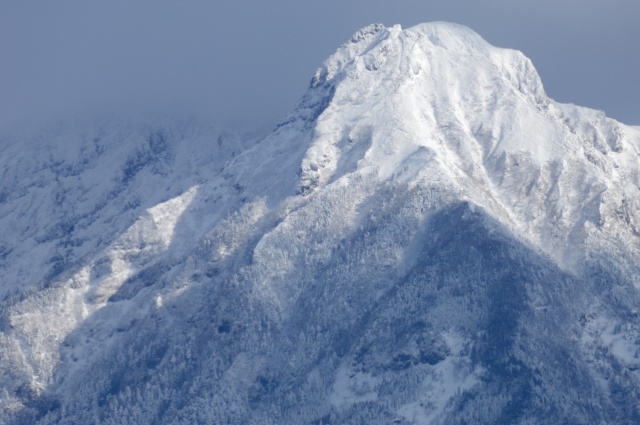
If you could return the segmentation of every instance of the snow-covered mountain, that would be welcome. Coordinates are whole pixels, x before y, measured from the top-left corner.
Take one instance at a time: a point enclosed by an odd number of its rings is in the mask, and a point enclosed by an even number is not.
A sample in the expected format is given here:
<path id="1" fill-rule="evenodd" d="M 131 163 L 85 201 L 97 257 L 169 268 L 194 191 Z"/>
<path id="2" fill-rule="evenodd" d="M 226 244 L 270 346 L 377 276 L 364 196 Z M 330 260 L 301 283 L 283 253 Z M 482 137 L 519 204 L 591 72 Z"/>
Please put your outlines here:
<path id="1" fill-rule="evenodd" d="M 411 424 L 640 423 L 640 370 L 640 287 L 640 130 L 606 118 L 602 112 L 556 103 L 547 97 L 532 63 L 519 52 L 492 47 L 467 27 L 434 22 L 407 29 L 372 25 L 360 31 L 321 66 L 295 111 L 269 135 L 255 142 L 195 125 L 111 125 L 3 140 L 1 144 L 0 231 L 0 423 L 54 423 Z"/>

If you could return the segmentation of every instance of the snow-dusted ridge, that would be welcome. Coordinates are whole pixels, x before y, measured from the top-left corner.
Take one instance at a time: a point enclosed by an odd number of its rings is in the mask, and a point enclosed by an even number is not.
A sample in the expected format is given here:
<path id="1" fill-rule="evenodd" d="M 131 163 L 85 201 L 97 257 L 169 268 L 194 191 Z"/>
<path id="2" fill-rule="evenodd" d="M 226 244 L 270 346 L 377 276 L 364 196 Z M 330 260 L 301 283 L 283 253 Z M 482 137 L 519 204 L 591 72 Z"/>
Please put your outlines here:
<path id="1" fill-rule="evenodd" d="M 9 423 L 358 423 L 529 423 L 533 421 L 583 423 L 633 423 L 640 415 L 632 401 L 640 389 L 638 338 L 640 231 L 640 131 L 607 118 L 603 113 L 549 100 L 533 65 L 521 52 L 493 47 L 466 26 L 439 22 L 408 28 L 371 25 L 359 31 L 320 67 L 296 109 L 267 137 L 247 144 L 238 137 L 194 125 L 115 126 L 84 131 L 70 130 L 24 142 L 11 139 L 0 146 L 0 295 L 0 420 Z"/>

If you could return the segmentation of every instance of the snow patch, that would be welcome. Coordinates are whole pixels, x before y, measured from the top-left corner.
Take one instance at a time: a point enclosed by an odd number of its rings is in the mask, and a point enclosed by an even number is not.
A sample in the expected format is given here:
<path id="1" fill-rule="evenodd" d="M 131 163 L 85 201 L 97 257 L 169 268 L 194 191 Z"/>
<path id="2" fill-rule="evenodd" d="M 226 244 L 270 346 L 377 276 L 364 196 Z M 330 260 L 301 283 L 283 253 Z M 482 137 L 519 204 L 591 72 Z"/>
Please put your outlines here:
<path id="1" fill-rule="evenodd" d="M 419 425 L 429 425 L 446 411 L 450 400 L 461 393 L 470 389 L 479 382 L 483 371 L 479 367 L 471 371 L 470 366 L 471 362 L 467 354 L 462 354 L 466 344 L 462 337 L 453 332 L 445 332 L 443 336 L 450 350 L 451 354 L 442 361 L 433 366 L 428 378 L 422 382 L 421 394 L 418 400 L 402 405 L 397 411 L 397 415 L 412 423 Z"/>
<path id="2" fill-rule="evenodd" d="M 351 372 L 346 364 L 342 364 L 337 370 L 331 393 L 328 399 L 329 403 L 337 408 L 344 409 L 358 403 L 377 400 L 377 393 L 375 389 L 377 385 L 377 379 L 368 373 L 360 372 L 355 373 Z"/>

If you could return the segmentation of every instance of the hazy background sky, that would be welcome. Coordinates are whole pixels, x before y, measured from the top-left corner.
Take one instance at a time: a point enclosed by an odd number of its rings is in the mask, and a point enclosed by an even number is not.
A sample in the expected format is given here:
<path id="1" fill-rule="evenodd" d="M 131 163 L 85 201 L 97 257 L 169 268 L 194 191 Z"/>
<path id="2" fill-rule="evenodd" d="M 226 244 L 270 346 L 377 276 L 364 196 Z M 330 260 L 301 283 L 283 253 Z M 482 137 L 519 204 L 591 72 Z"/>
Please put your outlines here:
<path id="1" fill-rule="evenodd" d="M 103 107 L 144 110 L 150 106 L 188 108 L 204 111 L 226 124 L 254 131 L 268 129 L 290 111 L 304 91 L 316 67 L 360 27 L 375 22 L 406 27 L 422 22 L 445 20 L 468 25 L 493 45 L 518 49 L 531 58 L 541 76 L 548 95 L 557 100 L 604 110 L 607 115 L 629 124 L 640 124 L 640 0 L 440 0 L 339 0 L 226 0 L 30 1 L 0 0 L 0 127 L 23 124 L 34 117 L 64 117 Z"/>

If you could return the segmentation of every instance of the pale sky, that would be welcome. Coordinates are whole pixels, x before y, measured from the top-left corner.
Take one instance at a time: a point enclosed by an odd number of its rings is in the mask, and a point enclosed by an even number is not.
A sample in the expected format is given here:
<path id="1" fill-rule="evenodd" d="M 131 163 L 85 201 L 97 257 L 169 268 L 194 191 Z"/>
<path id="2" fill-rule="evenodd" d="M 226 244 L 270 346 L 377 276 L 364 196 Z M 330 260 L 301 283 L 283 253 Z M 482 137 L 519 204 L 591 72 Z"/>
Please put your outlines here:
<path id="1" fill-rule="evenodd" d="M 64 117 L 103 107 L 120 109 L 162 107 L 191 108 L 205 111 L 220 122 L 247 131 L 266 130 L 285 117 L 304 93 L 315 68 L 358 29 L 373 22 L 408 27 L 423 22 L 445 20 L 469 26 L 493 45 L 521 50 L 535 65 L 550 96 L 556 100 L 604 110 L 607 115 L 629 124 L 640 125 L 640 0 L 441 0 L 351 0 L 308 1 L 304 0 L 127 0 L 94 1 L 86 0 L 27 1 L 1 0 L 0 5 L 0 126 L 25 125 L 32 117 Z"/>

